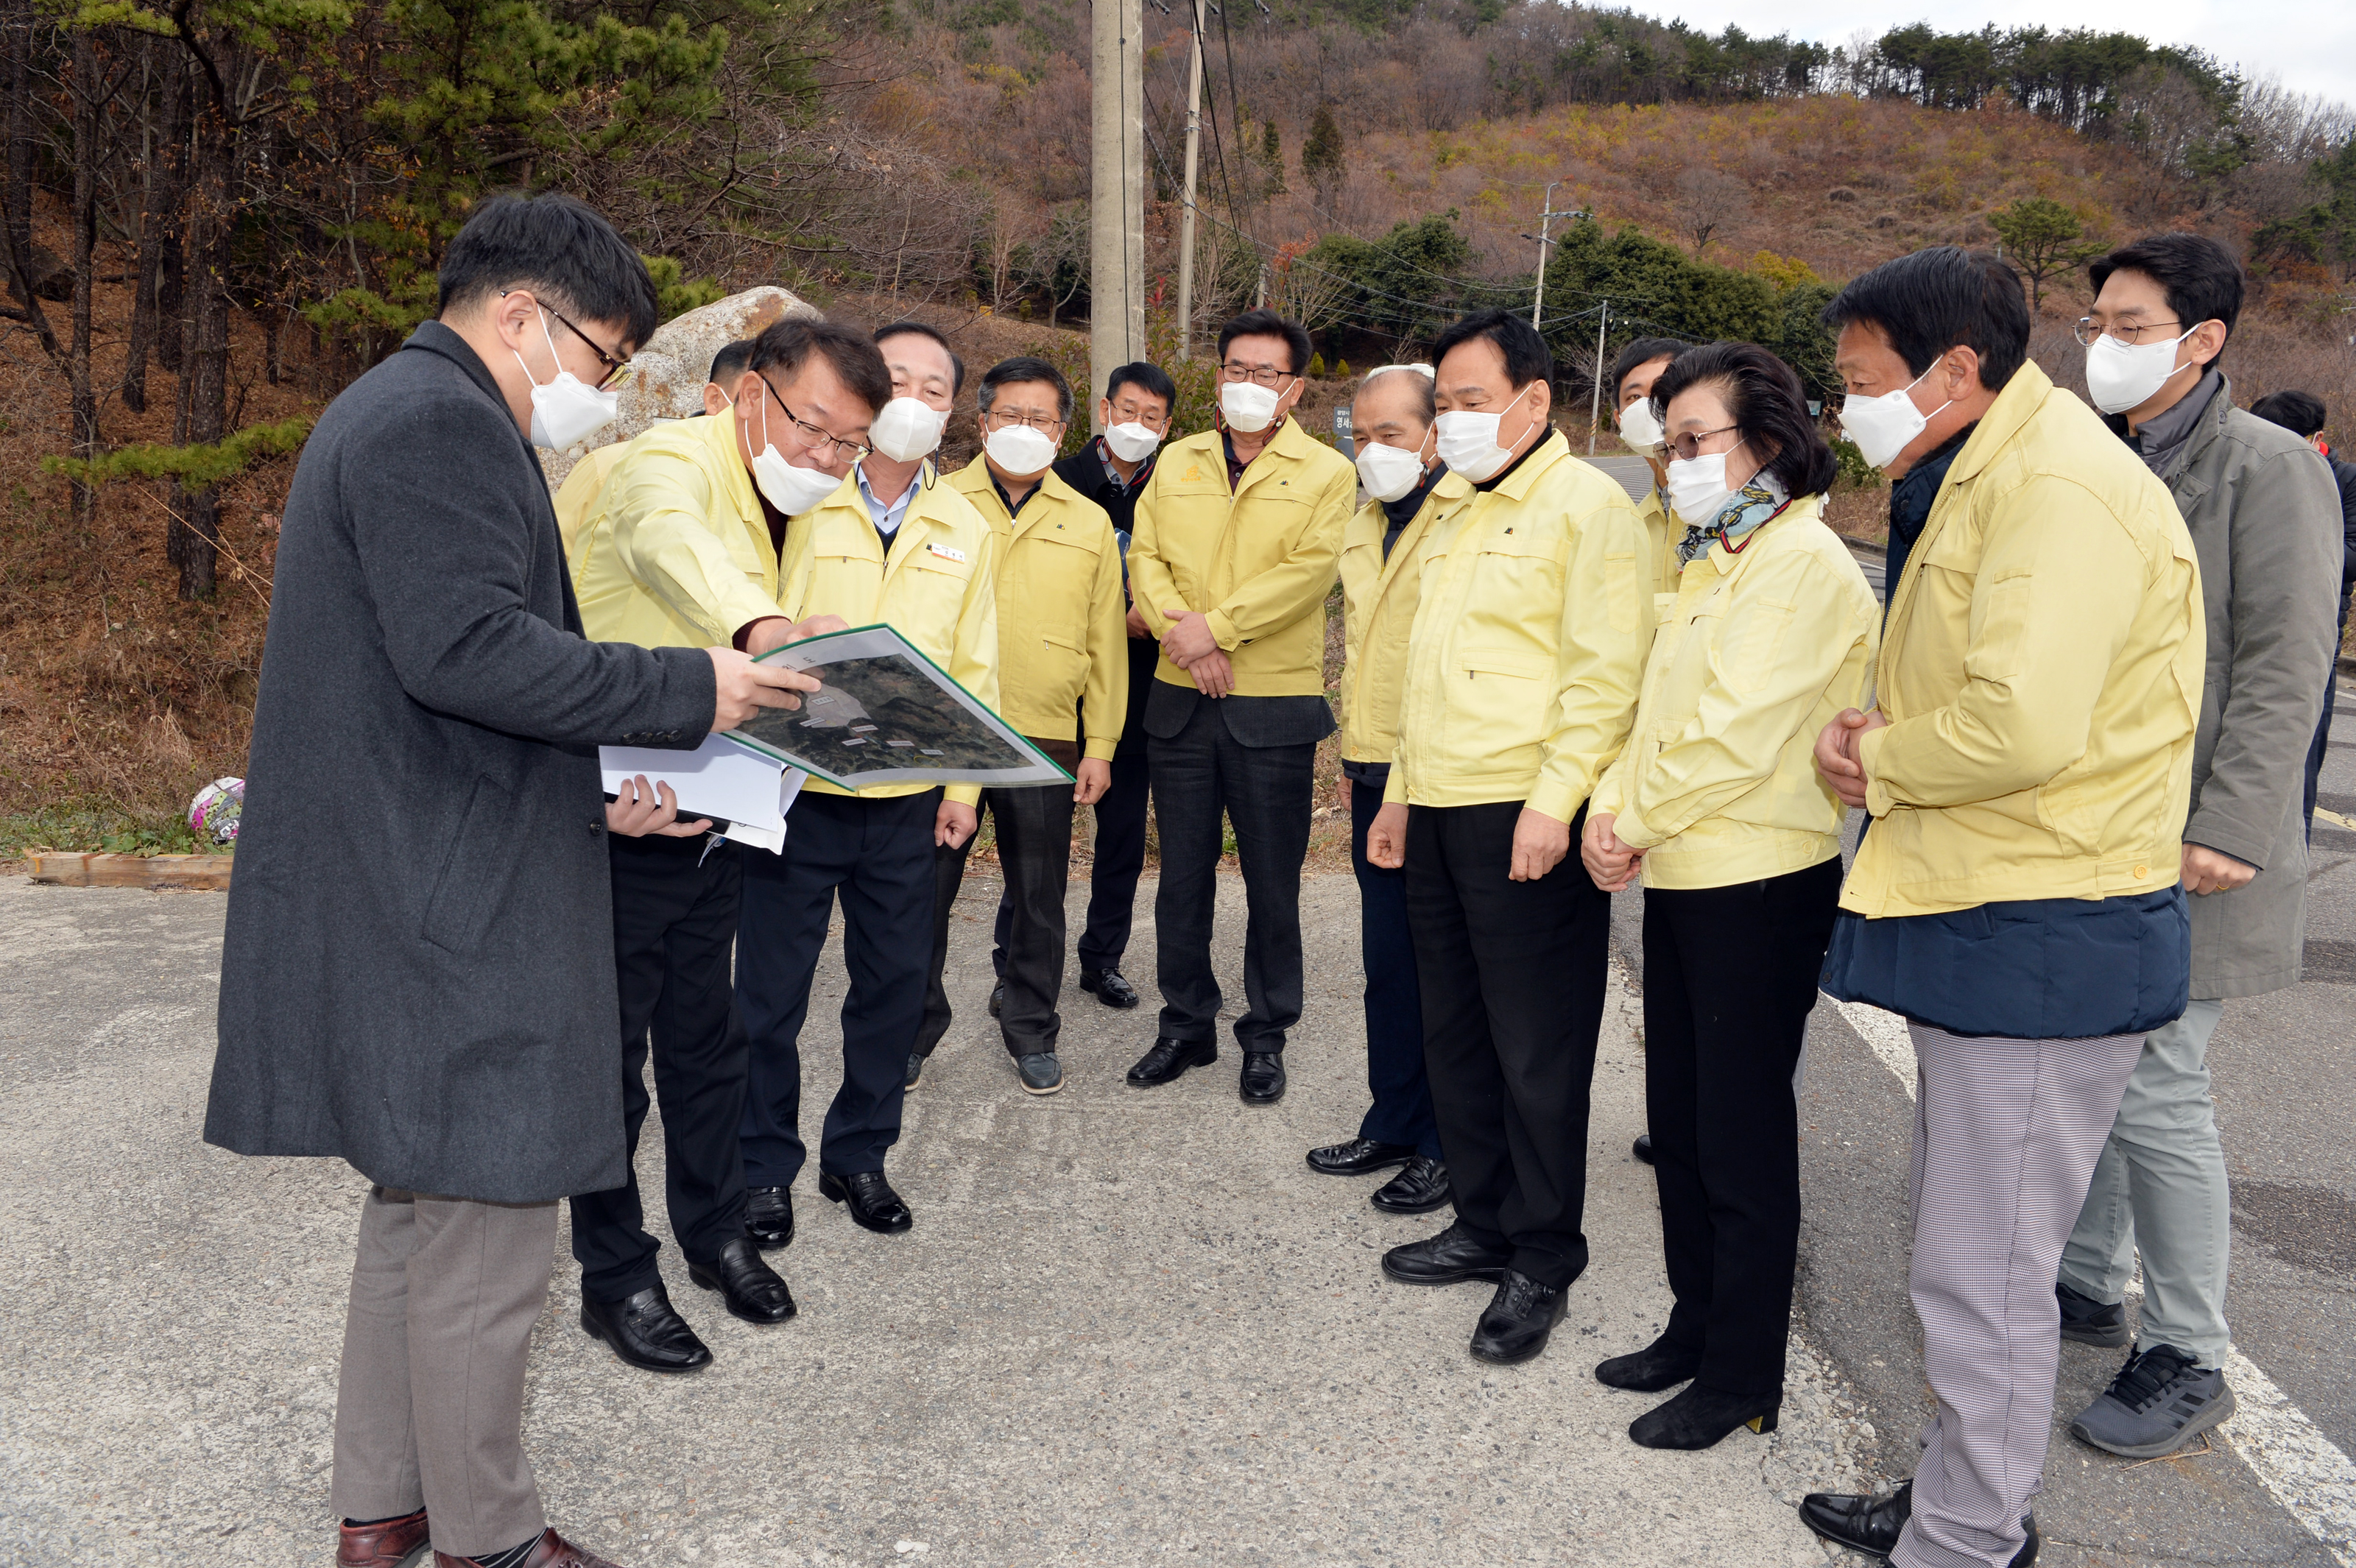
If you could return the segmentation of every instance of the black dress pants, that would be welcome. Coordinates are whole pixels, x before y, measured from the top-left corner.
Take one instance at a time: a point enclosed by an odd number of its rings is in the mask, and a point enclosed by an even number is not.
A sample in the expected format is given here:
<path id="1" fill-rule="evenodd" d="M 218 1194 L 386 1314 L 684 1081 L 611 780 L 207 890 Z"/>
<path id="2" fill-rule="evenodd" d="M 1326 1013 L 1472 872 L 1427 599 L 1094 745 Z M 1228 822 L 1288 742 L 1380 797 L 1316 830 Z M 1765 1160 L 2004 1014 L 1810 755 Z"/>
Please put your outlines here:
<path id="1" fill-rule="evenodd" d="M 1836 858 L 1807 869 L 1762 880 L 1703 890 L 1645 890 L 1643 922 L 1647 1113 L 1654 1150 L 1668 1281 L 1676 1299 L 1665 1333 L 1672 1343 L 1702 1351 L 1699 1385 L 1736 1395 L 1771 1395 L 1782 1392 L 1800 1216 L 1796 1115 L 1792 1084 L 1834 921 L 1843 870 Z"/>
<path id="2" fill-rule="evenodd" d="M 1237 740 L 1215 700 L 1198 700 L 1177 736 L 1150 739 L 1151 788 L 1160 833 L 1161 875 L 1156 905 L 1158 983 L 1163 1000 L 1158 1026 L 1160 1035 L 1190 1043 L 1212 1040 L 1223 997 L 1210 957 L 1225 818 L 1235 833 L 1247 896 L 1244 975 L 1247 1008 L 1232 1028 L 1246 1052 L 1278 1052 L 1301 1013 L 1303 988 L 1299 895 L 1312 812 L 1314 742 L 1248 747 Z"/>
<path id="3" fill-rule="evenodd" d="M 614 932 L 624 1053 L 624 1110 L 633 1167 L 627 1185 L 572 1198 L 573 1256 L 582 1267 L 584 1294 L 597 1301 L 618 1301 L 659 1283 L 658 1242 L 647 1230 L 634 1157 L 649 1102 L 644 1078 L 650 1041 L 664 1136 L 666 1202 L 672 1232 L 690 1262 L 710 1265 L 727 1243 L 744 1234 L 745 1182 L 738 1142 L 746 1085 L 747 1040 L 734 1007 L 730 959 L 738 927 L 742 848 L 704 839 L 608 835 Z"/>
<path id="4" fill-rule="evenodd" d="M 749 1186 L 790 1186 L 807 1158 L 798 1122 L 801 1079 L 799 1038 L 838 891 L 846 921 L 843 951 L 851 983 L 841 1011 L 843 1077 L 825 1119 L 819 1157 L 821 1171 L 841 1176 L 879 1170 L 900 1129 L 906 1063 L 923 1013 L 925 967 L 932 927 L 934 827 L 940 790 L 873 800 L 804 790 L 792 806 L 783 853 L 745 856 L 736 983 L 737 1005 L 751 1047 L 741 1147 Z"/>
<path id="5" fill-rule="evenodd" d="M 1576 849 L 1585 808 L 1571 824 L 1571 852 L 1544 878 L 1521 883 L 1509 880 L 1513 833 L 1523 807 L 1519 801 L 1448 807 L 1410 806 L 1405 869 L 1408 915 L 1414 940 L 1430 1090 L 1461 1226 L 1482 1242 L 1512 1247 L 1512 1268 L 1546 1285 L 1566 1286 L 1582 1272 L 1589 1257 L 1582 1225 L 1590 1087 L 1605 990 L 1610 901 L 1582 869 Z"/>
<path id="6" fill-rule="evenodd" d="M 1094 805 L 1095 833 L 1089 898 L 1085 927 L 1076 947 L 1078 965 L 1085 970 L 1119 969 L 1132 930 L 1134 899 L 1144 862 L 1150 791 L 1150 765 L 1142 737 L 1133 751 L 1117 752 L 1111 763 L 1111 782 L 1106 793 Z"/>
<path id="7" fill-rule="evenodd" d="M 1373 866 L 1365 854 L 1367 832 L 1381 805 L 1382 785 L 1354 783 L 1350 791 L 1352 823 L 1351 860 L 1360 894 L 1361 940 L 1370 1106 L 1359 1128 L 1359 1137 L 1413 1147 L 1419 1155 L 1436 1159 L 1442 1157 L 1428 1080 L 1414 944 L 1407 910 L 1405 870 Z"/>
<path id="8" fill-rule="evenodd" d="M 1000 1019 L 1002 1040 L 1012 1057 L 1055 1051 L 1060 1029 L 1058 1005 L 1065 962 L 1066 888 L 1074 805 L 1072 784 L 988 789 L 980 804 L 992 819 L 1005 890 L 998 910 L 993 958 L 1007 987 Z M 979 827 L 961 846 L 935 848 L 932 943 L 925 1008 L 914 1050 L 927 1058 L 945 1035 L 954 1014 L 943 983 L 953 908 Z M 1076 742 L 1033 740 L 1069 772 L 1079 761 Z"/>

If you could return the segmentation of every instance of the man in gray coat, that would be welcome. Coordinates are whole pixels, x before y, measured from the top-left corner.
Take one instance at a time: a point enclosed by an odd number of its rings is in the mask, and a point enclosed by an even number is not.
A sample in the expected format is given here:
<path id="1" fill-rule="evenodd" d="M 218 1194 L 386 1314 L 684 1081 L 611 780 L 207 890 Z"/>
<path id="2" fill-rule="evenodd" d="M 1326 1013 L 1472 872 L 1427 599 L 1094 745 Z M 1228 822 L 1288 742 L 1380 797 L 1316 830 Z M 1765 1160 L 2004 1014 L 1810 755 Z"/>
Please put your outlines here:
<path id="1" fill-rule="evenodd" d="M 2182 1019 L 2148 1035 L 2058 1274 L 2063 1337 L 2104 1347 L 2129 1343 L 2123 1296 L 2140 1253 L 2145 1281 L 2139 1335 L 2118 1377 L 2070 1426 L 2075 1437 L 2113 1453 L 2143 1459 L 2170 1453 L 2230 1415 L 2235 1405 L 2222 1369 L 2231 1340 L 2223 1312 L 2230 1235 L 2229 1191 L 2204 1055 L 2227 1000 L 2287 987 L 2299 980 L 2308 858 L 2302 810 L 2303 767 L 2334 656 L 2341 542 L 2336 497 L 2325 466 L 2295 435 L 2235 407 L 2218 362 L 2244 299 L 2243 272 L 2213 240 L 2174 232 L 2149 237 L 2092 263 L 2096 302 L 2079 329 L 2093 400 L 2172 492 L 2195 545 L 2204 586 L 2208 651 L 2181 875 L 2191 899 L 2191 999 Z"/>
<path id="2" fill-rule="evenodd" d="M 648 649 L 583 641 L 549 494 L 531 444 L 569 445 L 613 416 L 606 383 L 655 325 L 655 295 L 642 261 L 603 219 L 575 201 L 554 196 L 485 202 L 448 248 L 440 274 L 440 315 L 337 398 L 318 421 L 297 468 L 284 513 L 222 963 L 218 1045 L 205 1140 L 247 1155 L 340 1157 L 368 1177 L 341 1365 L 331 1501 L 342 1519 L 338 1568 L 391 1568 L 430 1541 L 444 1567 L 596 1568 L 547 1524 L 519 1437 L 526 1349 L 550 1282 L 559 1198 L 621 1186 L 626 1161 L 605 834 L 680 829 L 670 797 L 604 803 L 596 745 L 690 746 L 816 683 L 727 649 Z"/>

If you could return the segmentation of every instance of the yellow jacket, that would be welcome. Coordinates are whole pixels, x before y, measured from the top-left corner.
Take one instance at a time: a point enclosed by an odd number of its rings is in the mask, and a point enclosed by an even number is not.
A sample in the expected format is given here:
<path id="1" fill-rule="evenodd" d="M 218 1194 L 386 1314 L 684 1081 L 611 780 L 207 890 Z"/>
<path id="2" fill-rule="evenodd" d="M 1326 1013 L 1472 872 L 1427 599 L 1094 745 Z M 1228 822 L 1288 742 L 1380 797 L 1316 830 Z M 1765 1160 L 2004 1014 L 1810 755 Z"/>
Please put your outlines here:
<path id="1" fill-rule="evenodd" d="M 853 474 L 827 499 L 792 520 L 780 572 L 779 608 L 794 621 L 830 613 L 854 626 L 888 623 L 991 710 L 999 709 L 998 644 L 991 528 L 962 494 L 926 466 L 893 539 L 888 560 Z M 877 785 L 856 793 L 865 799 L 920 793 L 927 784 Z M 980 800 L 980 785 L 949 784 L 947 798 L 970 805 Z M 804 787 L 823 793 L 847 793 L 813 778 Z"/>
<path id="2" fill-rule="evenodd" d="M 1433 485 L 1386 558 L 1382 543 L 1389 523 L 1382 503 L 1370 500 L 1346 523 L 1339 569 L 1344 601 L 1345 659 L 1339 686 L 1340 731 L 1339 755 L 1347 761 L 1388 763 L 1397 747 L 1400 709 L 1406 679 L 1408 640 L 1417 608 L 1420 579 L 1415 562 L 1426 533 L 1464 507 L 1477 493 L 1462 476 L 1449 472 Z"/>
<path id="3" fill-rule="evenodd" d="M 557 501 L 561 531 L 570 534 L 569 560 L 585 633 L 592 639 L 650 645 L 726 646 L 747 622 L 777 614 L 778 560 L 754 483 L 737 450 L 734 411 L 658 423 L 627 443 L 592 452 L 568 476 Z M 607 453 L 602 485 L 591 468 Z M 577 524 L 566 528 L 567 511 L 577 510 Z"/>
<path id="4" fill-rule="evenodd" d="M 1017 517 L 1010 516 L 983 456 L 948 478 L 982 517 L 992 532 L 999 635 L 999 681 L 1005 721 L 1027 737 L 1069 741 L 1078 734 L 1077 711 L 1082 701 L 1094 720 L 1084 755 L 1110 760 L 1118 743 L 1128 699 L 1129 658 L 1120 553 L 1108 514 L 1049 469 Z"/>
<path id="5" fill-rule="evenodd" d="M 1568 824 L 1621 751 L 1629 732 L 1653 629 L 1645 539 L 1622 487 L 1571 454 L 1560 432 L 1552 432 L 1501 482 L 1423 537 L 1417 563 L 1420 582 L 1395 757 L 1385 801 L 1440 807 L 1513 800 Z"/>
<path id="6" fill-rule="evenodd" d="M 1630 743 L 1593 794 L 1590 814 L 1616 814 L 1615 833 L 1644 854 L 1644 885 L 1669 890 L 1718 887 L 1788 874 L 1838 857 L 1846 808 L 1815 773 L 1812 753 L 1819 731 L 1842 709 L 1860 705 L 1878 638 L 1879 606 L 1852 556 L 1821 519 L 1821 497 L 1807 496 L 1751 533 L 1735 555 L 1719 541 L 1685 569 L 1673 608 L 1655 635 Z"/>
<path id="7" fill-rule="evenodd" d="M 592 450 L 576 462 L 555 494 L 554 502 L 560 527 L 560 539 L 568 561 L 568 573 L 575 578 L 576 596 L 578 592 L 578 542 L 598 489 L 631 443 L 616 442 Z"/>
<path id="8" fill-rule="evenodd" d="M 1667 600 L 1673 600 L 1680 589 L 1681 572 L 1676 548 L 1685 536 L 1685 525 L 1670 517 L 1657 486 L 1636 504 L 1637 517 L 1643 525 L 1650 554 L 1649 566 L 1650 591 L 1655 597 L 1656 617 L 1665 618 L 1668 610 Z"/>
<path id="9" fill-rule="evenodd" d="M 1238 491 L 1229 491 L 1222 432 L 1214 429 L 1165 446 L 1136 508 L 1128 560 L 1131 592 L 1141 613 L 1157 638 L 1166 633 L 1173 614 L 1188 609 L 1205 613 L 1212 635 L 1231 663 L 1237 696 L 1323 695 L 1324 601 L 1333 585 L 1343 528 L 1355 505 L 1356 474 L 1352 463 L 1310 436 L 1288 417 L 1261 454 L 1246 469 Z M 1163 682 L 1192 687 L 1193 679 L 1163 656 L 1155 674 Z"/>
<path id="10" fill-rule="evenodd" d="M 2120 896 L 2158 891 L 2177 882 L 2206 650 L 2201 591 L 2191 539 L 2167 489 L 2075 394 L 2057 389 L 2033 362 L 2016 372 L 1957 455 L 1893 592 L 1877 671 L 1879 707 L 1890 724 L 1865 734 L 1860 748 L 1873 817 L 1843 891 L 1842 906 L 1869 916 L 1942 912 L 1998 901 Z"/>

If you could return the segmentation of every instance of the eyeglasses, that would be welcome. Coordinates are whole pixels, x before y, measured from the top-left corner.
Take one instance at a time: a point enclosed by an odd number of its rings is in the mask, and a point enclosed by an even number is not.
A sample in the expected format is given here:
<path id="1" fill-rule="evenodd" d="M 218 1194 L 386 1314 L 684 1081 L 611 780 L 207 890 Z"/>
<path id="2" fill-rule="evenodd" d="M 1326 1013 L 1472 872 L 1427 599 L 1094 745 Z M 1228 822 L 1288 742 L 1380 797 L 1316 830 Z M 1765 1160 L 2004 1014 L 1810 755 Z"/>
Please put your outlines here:
<path id="1" fill-rule="evenodd" d="M 760 379 L 777 406 L 793 427 L 802 446 L 824 462 L 830 448 L 844 464 L 854 465 L 862 463 L 872 448 L 834 435 L 795 414 L 763 374 Z"/>
<path id="2" fill-rule="evenodd" d="M 980 421 L 986 431 L 1003 430 L 1023 425 L 1053 438 L 1063 427 L 1065 421 L 1046 414 L 1027 414 L 1012 411 L 999 410 L 983 414 Z"/>
<path id="3" fill-rule="evenodd" d="M 2075 325 L 2074 335 L 2079 345 L 2091 347 L 2105 334 L 2131 346 L 2140 344 L 2145 333 L 2169 326 L 2181 326 L 2180 321 L 2144 322 L 2140 323 L 2126 322 L 2112 324 L 2106 327 L 2090 316 L 2081 318 Z"/>
<path id="4" fill-rule="evenodd" d="M 1700 442 L 1719 434 L 1730 432 L 1740 427 L 1733 425 L 1699 432 L 1688 432 L 1668 437 L 1665 445 L 1679 459 L 1689 462 L 1700 455 Z"/>
<path id="5" fill-rule="evenodd" d="M 1290 378 L 1292 373 L 1266 366 L 1255 368 L 1236 362 L 1228 362 L 1222 365 L 1220 373 L 1223 379 L 1234 383 L 1251 381 L 1264 388 L 1273 389 Z"/>

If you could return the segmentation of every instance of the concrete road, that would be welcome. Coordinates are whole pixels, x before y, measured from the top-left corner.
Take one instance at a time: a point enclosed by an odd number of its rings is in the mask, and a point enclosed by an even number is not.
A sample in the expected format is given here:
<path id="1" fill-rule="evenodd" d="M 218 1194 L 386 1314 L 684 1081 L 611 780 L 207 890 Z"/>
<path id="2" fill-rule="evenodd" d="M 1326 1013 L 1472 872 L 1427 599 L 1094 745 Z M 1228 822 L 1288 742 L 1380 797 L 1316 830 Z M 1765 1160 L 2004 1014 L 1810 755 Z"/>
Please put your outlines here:
<path id="1" fill-rule="evenodd" d="M 1160 1092 L 1130 1091 L 1120 1075 L 1150 1040 L 1151 1015 L 1070 1004 L 1061 1096 L 1024 1096 L 981 1011 L 994 882 L 975 877 L 958 911 L 952 993 L 968 1009 L 915 1094 L 892 1171 L 918 1218 L 906 1236 L 873 1237 L 802 1186 L 801 1236 L 778 1258 L 803 1307 L 791 1325 L 758 1329 L 726 1317 L 665 1250 L 671 1290 L 719 1357 L 706 1373 L 671 1381 L 626 1369 L 573 1322 L 577 1276 L 565 1258 L 532 1356 L 528 1439 L 557 1522 L 623 1564 L 1398 1564 L 1793 1565 L 1826 1562 L 1789 1506 L 1804 1488 L 1854 1478 L 1877 1441 L 1811 1344 L 1797 1344 L 1783 1431 L 1687 1456 L 1639 1451 L 1623 1430 L 1652 1401 L 1597 1385 L 1592 1362 L 1648 1342 L 1666 1311 L 1650 1176 L 1627 1157 L 1642 1104 L 1633 996 L 1614 999 L 1599 1071 L 1589 1230 L 1595 1258 L 1547 1356 L 1518 1369 L 1484 1368 L 1464 1350 L 1486 1288 L 1410 1289 L 1379 1277 L 1378 1252 L 1440 1223 L 1381 1216 L 1364 1201 L 1373 1183 L 1316 1177 L 1301 1153 L 1355 1131 L 1364 1095 L 1354 886 L 1344 877 L 1308 883 L 1311 992 L 1280 1106 L 1248 1110 L 1235 1096 L 1235 1053 Z M 198 1141 L 211 1049 L 221 897 L 35 887 L 12 877 L 0 892 L 0 1563 L 323 1565 L 330 1561 L 327 1472 L 341 1308 L 361 1180 L 325 1160 L 242 1160 Z M 1230 883 L 1221 929 L 1224 982 L 1238 997 L 1239 888 Z M 839 958 L 827 959 L 813 1020 L 830 1020 L 842 990 Z M 833 1090 L 825 1049 L 809 1052 L 807 1103 L 819 1107 Z M 659 1192 L 659 1142 L 650 1137 L 640 1168 Z"/>

